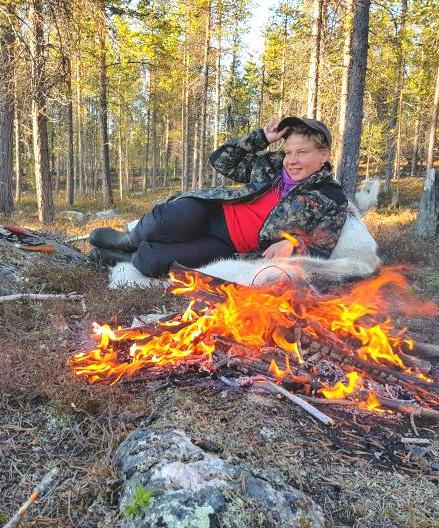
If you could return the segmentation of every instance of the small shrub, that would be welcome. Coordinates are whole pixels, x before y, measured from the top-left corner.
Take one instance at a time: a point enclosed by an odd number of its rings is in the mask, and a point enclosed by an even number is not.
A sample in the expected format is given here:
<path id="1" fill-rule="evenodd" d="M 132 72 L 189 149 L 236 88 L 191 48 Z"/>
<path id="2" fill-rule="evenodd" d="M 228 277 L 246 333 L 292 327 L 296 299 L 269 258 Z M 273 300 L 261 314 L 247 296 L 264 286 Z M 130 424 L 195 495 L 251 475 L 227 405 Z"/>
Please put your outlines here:
<path id="1" fill-rule="evenodd" d="M 151 502 L 153 496 L 156 491 L 157 490 L 145 488 L 142 484 L 138 484 L 135 488 L 133 497 L 130 503 L 125 508 L 123 513 L 125 518 L 132 520 L 140 515 L 144 509 L 148 508 Z"/>

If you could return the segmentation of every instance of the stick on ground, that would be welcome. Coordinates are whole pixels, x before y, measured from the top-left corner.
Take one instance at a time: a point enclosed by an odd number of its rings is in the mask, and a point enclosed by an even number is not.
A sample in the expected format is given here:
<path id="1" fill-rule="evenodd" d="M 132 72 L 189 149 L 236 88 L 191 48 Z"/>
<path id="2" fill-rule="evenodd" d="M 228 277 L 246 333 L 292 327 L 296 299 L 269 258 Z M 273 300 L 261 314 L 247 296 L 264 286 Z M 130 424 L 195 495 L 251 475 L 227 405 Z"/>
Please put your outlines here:
<path id="1" fill-rule="evenodd" d="M 285 389 L 278 385 L 272 382 L 267 380 L 265 383 L 274 391 L 280 393 L 291 401 L 299 406 L 303 409 L 308 413 L 326 425 L 335 425 L 335 421 L 331 418 L 303 399 L 291 393 Z"/>
<path id="2" fill-rule="evenodd" d="M 6 525 L 3 526 L 3 528 L 12 528 L 16 526 L 21 522 L 24 516 L 29 508 L 46 490 L 51 484 L 54 479 L 58 474 L 58 468 L 54 468 L 46 474 L 40 482 L 33 490 L 30 496 L 23 504 Z"/>

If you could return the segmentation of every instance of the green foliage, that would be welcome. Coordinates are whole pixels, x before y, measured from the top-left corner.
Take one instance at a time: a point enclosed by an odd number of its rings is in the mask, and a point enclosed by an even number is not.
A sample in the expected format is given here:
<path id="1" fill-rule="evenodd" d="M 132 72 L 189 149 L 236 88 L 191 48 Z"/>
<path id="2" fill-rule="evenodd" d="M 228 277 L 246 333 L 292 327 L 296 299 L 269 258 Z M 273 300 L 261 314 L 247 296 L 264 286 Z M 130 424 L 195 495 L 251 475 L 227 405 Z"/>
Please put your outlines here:
<path id="1" fill-rule="evenodd" d="M 123 514 L 125 518 L 131 520 L 141 515 L 142 511 L 149 507 L 151 503 L 153 495 L 156 493 L 156 490 L 152 489 L 145 488 L 142 484 L 139 484 L 135 487 L 133 496 L 131 501 L 125 508 Z"/>

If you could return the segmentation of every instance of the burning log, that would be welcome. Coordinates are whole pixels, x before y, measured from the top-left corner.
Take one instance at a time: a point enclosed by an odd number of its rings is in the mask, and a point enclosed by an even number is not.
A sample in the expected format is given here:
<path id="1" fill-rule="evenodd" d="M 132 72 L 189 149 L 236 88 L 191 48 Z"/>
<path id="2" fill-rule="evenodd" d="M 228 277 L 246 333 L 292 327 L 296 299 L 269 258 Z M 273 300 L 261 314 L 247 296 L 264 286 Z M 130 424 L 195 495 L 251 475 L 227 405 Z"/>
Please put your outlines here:
<path id="1" fill-rule="evenodd" d="M 439 411 L 423 407 L 412 401 L 387 398 L 373 393 L 373 398 L 382 406 L 401 413 L 419 416 L 439 421 Z M 356 400 L 343 398 L 331 399 L 315 397 L 311 396 L 301 395 L 301 398 L 306 401 L 318 405 L 352 406 L 358 406 L 358 402 Z M 363 391 L 360 395 L 360 401 L 367 401 L 372 394 L 370 391 Z"/>
<path id="2" fill-rule="evenodd" d="M 413 343 L 413 347 L 410 347 L 409 343 L 405 341 L 401 344 L 401 348 L 404 353 L 412 355 L 423 358 L 439 358 L 439 345 L 418 342 L 414 341 Z"/>
<path id="3" fill-rule="evenodd" d="M 384 406 L 388 408 L 396 411 L 401 413 L 408 414 L 416 416 L 420 416 L 438 421 L 439 421 L 439 411 L 423 407 L 412 401 L 407 401 L 395 399 L 392 399 L 380 396 L 377 396 L 378 401 Z"/>
<path id="4" fill-rule="evenodd" d="M 431 371 L 432 365 L 429 361 L 410 355 L 400 352 L 398 355 L 402 360 L 405 365 L 414 368 L 420 372 L 427 374 Z"/>
<path id="5" fill-rule="evenodd" d="M 317 347 L 318 352 L 311 355 L 305 364 L 314 364 L 319 360 L 326 356 L 337 360 L 342 367 L 344 365 L 350 368 L 356 367 L 388 383 L 398 383 L 412 390 L 421 391 L 432 393 L 439 394 L 439 384 L 432 383 L 422 380 L 415 376 L 380 363 L 371 363 L 360 358 L 355 348 L 343 341 L 331 332 L 326 330 L 320 325 L 313 322 L 312 329 L 315 330 L 318 336 L 325 339 L 326 344 L 322 345 L 319 340 L 308 334 L 305 339 L 305 344 L 311 344 L 314 340 L 314 351 Z"/>

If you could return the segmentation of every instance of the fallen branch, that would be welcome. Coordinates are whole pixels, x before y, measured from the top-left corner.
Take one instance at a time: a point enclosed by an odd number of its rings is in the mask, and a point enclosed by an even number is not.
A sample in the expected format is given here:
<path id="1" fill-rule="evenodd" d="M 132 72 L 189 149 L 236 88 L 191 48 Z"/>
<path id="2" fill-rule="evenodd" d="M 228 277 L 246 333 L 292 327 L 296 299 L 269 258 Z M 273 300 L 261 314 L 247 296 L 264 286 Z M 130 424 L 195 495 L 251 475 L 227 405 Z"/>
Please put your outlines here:
<path id="1" fill-rule="evenodd" d="M 58 474 L 58 468 L 54 468 L 45 475 L 41 481 L 33 490 L 30 496 L 23 504 L 10 520 L 8 523 L 3 526 L 3 528 L 12 528 L 16 526 L 21 522 L 24 516 L 29 508 L 46 490 L 51 484 L 54 479 Z"/>
<path id="2" fill-rule="evenodd" d="M 297 405 L 324 424 L 332 426 L 336 424 L 334 420 L 300 397 L 293 394 L 288 391 L 280 386 L 268 380 L 264 383 L 269 386 L 272 391 L 277 392 L 281 394 Z"/>
<path id="3" fill-rule="evenodd" d="M 2 303 L 19 300 L 37 300 L 41 301 L 50 300 L 55 300 L 78 301 L 83 301 L 84 299 L 83 295 L 73 294 L 46 294 L 20 293 L 18 294 L 13 294 L 4 296 L 0 296 L 0 303 Z"/>

